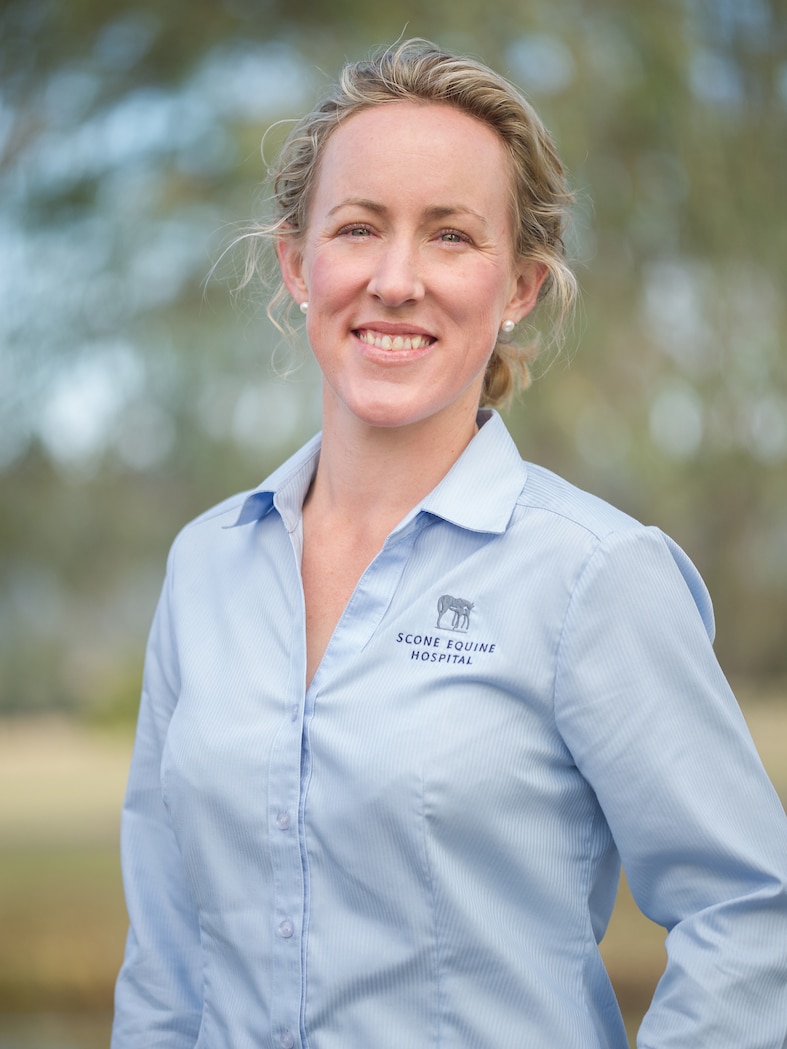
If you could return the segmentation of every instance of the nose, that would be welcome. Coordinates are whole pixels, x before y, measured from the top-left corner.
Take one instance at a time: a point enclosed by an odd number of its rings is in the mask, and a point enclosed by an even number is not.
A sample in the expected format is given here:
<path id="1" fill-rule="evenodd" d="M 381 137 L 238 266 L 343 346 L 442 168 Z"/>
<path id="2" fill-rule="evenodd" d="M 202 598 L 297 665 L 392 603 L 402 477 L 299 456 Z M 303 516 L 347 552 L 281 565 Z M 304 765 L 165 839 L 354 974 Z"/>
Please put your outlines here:
<path id="1" fill-rule="evenodd" d="M 418 252 L 416 245 L 400 240 L 385 243 L 377 256 L 373 272 L 369 280 L 368 291 L 382 304 L 389 307 L 397 307 L 416 302 L 424 296 L 424 287 L 420 272 Z"/>

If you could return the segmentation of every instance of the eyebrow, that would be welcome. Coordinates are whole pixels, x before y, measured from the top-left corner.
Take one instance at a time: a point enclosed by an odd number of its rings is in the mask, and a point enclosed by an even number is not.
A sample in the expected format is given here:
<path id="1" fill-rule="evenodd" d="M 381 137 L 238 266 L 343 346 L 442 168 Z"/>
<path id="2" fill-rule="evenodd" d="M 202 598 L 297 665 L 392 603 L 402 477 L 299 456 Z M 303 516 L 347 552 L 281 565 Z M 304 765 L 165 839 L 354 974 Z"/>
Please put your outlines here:
<path id="1" fill-rule="evenodd" d="M 463 205 L 435 205 L 426 209 L 425 217 L 429 219 L 446 219 L 455 216 L 470 215 L 486 226 L 488 225 L 487 219 L 481 214 L 470 208 Z M 332 216 L 343 208 L 355 206 L 382 215 L 388 214 L 388 207 L 378 202 L 363 198 L 347 198 L 331 208 L 328 214 Z"/>

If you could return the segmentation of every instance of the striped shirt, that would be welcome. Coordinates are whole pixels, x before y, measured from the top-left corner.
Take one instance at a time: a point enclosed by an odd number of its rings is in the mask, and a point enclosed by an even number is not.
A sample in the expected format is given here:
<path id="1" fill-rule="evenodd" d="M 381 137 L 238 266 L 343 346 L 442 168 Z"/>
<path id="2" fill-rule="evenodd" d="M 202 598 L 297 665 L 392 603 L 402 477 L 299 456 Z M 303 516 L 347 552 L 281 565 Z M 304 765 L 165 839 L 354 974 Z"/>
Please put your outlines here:
<path id="1" fill-rule="evenodd" d="M 123 868 L 131 927 L 117 990 L 113 1048 L 286 1049 L 623 1049 L 627 1044 L 619 1010 L 598 950 L 613 905 L 622 857 L 635 898 L 645 914 L 668 929 L 668 965 L 640 1033 L 642 1047 L 778 1048 L 787 1033 L 787 823 L 712 650 L 713 616 L 706 589 L 688 558 L 670 539 L 520 457 L 499 416 L 485 411 L 479 432 L 442 482 L 395 528 L 356 586 L 309 688 L 305 688 L 304 603 L 299 571 L 301 507 L 320 454 L 316 437 L 253 492 L 225 502 L 186 527 L 174 544 L 148 647 L 138 731 L 123 818 Z"/>

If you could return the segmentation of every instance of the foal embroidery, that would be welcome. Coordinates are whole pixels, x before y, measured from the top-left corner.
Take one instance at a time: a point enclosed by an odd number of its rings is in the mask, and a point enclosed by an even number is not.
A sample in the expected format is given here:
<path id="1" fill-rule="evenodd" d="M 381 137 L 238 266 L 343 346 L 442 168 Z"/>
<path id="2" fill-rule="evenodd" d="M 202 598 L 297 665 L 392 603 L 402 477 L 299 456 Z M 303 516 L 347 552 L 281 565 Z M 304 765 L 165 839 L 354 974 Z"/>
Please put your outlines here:
<path id="1" fill-rule="evenodd" d="M 469 628 L 469 615 L 475 604 L 465 599 L 454 597 L 450 595 L 443 595 L 439 598 L 437 607 L 438 613 L 436 628 L 462 632 L 467 632 Z M 452 615 L 450 625 L 443 625 L 443 619 L 448 613 Z"/>

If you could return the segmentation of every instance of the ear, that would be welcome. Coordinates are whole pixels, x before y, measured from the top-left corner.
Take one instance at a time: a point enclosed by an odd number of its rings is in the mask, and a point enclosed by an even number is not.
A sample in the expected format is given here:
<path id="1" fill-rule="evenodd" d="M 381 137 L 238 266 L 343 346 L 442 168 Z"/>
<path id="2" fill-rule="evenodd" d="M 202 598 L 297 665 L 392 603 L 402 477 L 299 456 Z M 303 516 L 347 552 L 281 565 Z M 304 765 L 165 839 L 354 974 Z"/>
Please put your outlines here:
<path id="1" fill-rule="evenodd" d="M 506 311 L 506 315 L 519 322 L 535 307 L 541 287 L 548 273 L 548 269 L 546 265 L 531 259 L 523 259 L 517 265 L 514 290 Z"/>
<path id="2" fill-rule="evenodd" d="M 303 272 L 303 258 L 301 246 L 298 241 L 291 237 L 280 237 L 276 244 L 278 258 L 283 281 L 287 289 L 298 304 L 308 299 L 308 289 Z"/>

